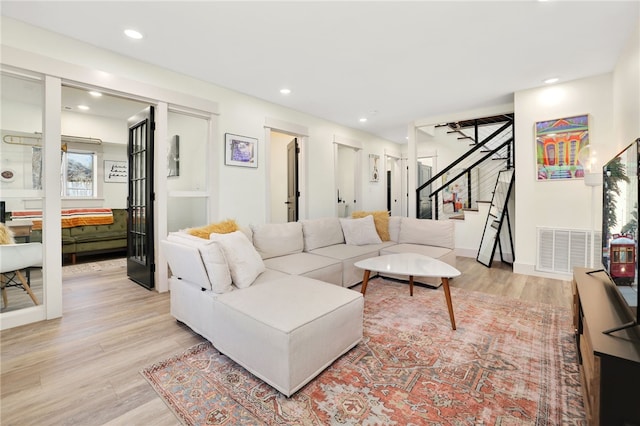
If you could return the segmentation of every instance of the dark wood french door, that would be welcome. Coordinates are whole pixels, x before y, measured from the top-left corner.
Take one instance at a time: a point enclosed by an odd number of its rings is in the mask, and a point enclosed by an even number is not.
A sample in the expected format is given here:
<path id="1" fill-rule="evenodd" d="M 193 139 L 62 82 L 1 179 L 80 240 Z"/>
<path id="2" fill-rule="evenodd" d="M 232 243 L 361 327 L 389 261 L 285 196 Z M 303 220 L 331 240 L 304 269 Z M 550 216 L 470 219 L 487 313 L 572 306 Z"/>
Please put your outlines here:
<path id="1" fill-rule="evenodd" d="M 150 289 L 154 288 L 154 272 L 155 268 L 154 255 L 154 242 L 153 205 L 154 197 L 153 186 L 154 131 L 155 127 L 154 118 L 154 108 L 150 106 L 128 120 L 129 131 L 128 146 L 129 169 L 128 186 L 128 237 L 127 260 L 127 274 L 130 279 L 144 287 Z"/>

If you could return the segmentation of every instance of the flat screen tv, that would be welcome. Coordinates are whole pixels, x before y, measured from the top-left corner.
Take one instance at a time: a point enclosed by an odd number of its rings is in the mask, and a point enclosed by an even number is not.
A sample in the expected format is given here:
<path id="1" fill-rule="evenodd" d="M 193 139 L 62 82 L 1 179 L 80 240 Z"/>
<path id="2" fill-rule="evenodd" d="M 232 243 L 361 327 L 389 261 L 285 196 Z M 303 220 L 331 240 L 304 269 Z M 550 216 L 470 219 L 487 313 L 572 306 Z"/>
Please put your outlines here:
<path id="1" fill-rule="evenodd" d="M 628 312 L 629 322 L 604 332 L 608 333 L 639 325 L 639 308 L 640 296 L 638 290 L 638 246 L 639 234 L 638 221 L 640 152 L 640 137 L 603 166 L 603 204 L 602 227 L 602 265 L 624 309 Z"/>

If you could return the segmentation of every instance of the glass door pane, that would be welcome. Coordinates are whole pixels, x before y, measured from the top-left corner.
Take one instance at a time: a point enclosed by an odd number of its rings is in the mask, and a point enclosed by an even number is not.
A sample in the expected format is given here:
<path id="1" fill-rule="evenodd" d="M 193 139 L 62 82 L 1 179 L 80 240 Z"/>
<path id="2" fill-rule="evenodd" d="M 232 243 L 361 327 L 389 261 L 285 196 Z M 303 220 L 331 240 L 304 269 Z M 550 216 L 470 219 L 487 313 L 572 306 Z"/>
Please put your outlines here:
<path id="1" fill-rule="evenodd" d="M 2 137 L 0 144 L 0 203 L 4 216 L 0 218 L 13 233 L 15 242 L 20 245 L 29 244 L 34 246 L 3 248 L 3 264 L 12 263 L 17 270 L 8 270 L 3 265 L 1 277 L 2 295 L 2 306 L 0 312 L 7 312 L 32 307 L 43 302 L 44 281 L 42 271 L 42 201 L 44 194 L 42 188 L 43 155 L 41 138 L 44 106 L 44 86 L 41 80 L 4 72 L 0 75 L 1 85 L 0 126 Z"/>

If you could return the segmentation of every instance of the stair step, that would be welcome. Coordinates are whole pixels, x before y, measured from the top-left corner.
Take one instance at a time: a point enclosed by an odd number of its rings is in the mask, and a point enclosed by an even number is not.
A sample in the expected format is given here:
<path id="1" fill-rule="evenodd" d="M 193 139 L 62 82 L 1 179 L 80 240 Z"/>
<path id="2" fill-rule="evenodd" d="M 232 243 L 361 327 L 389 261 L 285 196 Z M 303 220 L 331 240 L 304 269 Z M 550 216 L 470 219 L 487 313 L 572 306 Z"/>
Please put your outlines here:
<path id="1" fill-rule="evenodd" d="M 463 220 L 465 219 L 464 214 L 462 214 L 458 215 L 450 216 L 449 219 L 456 220 Z"/>

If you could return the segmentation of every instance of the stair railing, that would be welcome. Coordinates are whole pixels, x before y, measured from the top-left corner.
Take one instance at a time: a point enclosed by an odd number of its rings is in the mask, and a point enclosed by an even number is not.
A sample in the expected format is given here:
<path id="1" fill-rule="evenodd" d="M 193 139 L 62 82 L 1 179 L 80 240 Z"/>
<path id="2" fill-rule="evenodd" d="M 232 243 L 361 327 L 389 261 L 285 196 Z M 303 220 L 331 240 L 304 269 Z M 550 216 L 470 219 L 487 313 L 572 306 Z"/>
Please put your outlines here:
<path id="1" fill-rule="evenodd" d="M 453 203 L 453 212 L 459 211 L 459 207 L 472 208 L 482 195 L 490 197 L 491 192 L 499 171 L 512 168 L 514 164 L 513 120 L 509 120 L 482 141 L 476 144 L 451 164 L 418 187 L 416 191 L 416 217 L 438 219 L 442 216 L 446 216 L 444 209 L 446 204 Z M 458 182 L 464 182 L 459 186 L 466 189 L 463 194 L 464 199 L 444 199 L 443 192 Z M 439 185 L 442 176 L 446 176 L 446 181 Z M 477 138 L 478 132 L 476 123 L 475 134 Z M 435 184 L 439 184 L 435 189 Z"/>

